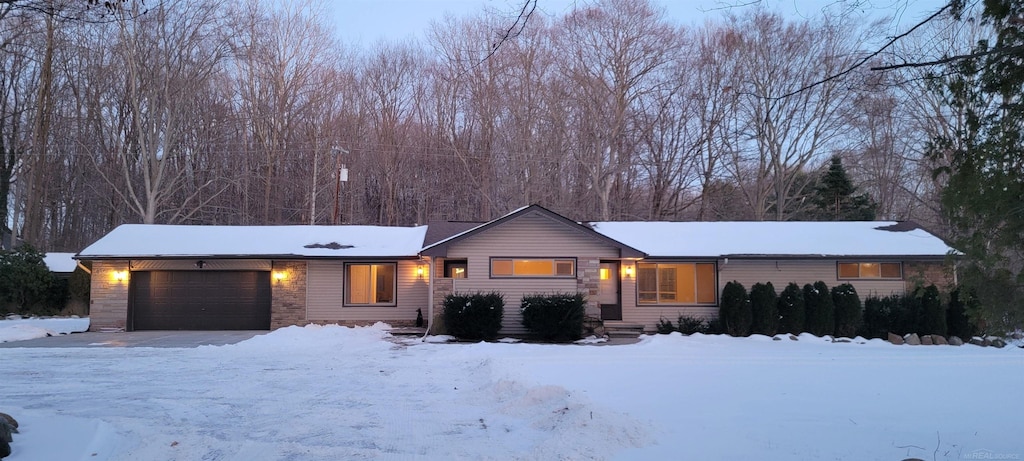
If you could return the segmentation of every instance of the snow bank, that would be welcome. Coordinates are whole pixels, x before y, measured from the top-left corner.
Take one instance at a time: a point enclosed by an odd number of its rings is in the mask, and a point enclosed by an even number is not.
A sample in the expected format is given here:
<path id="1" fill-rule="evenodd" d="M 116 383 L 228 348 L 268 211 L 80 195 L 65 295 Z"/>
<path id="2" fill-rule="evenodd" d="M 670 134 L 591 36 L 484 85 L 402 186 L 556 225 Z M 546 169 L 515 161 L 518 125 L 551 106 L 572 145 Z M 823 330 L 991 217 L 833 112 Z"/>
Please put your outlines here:
<path id="1" fill-rule="evenodd" d="M 1014 383 L 1024 382 L 1024 349 L 939 346 L 899 347 L 873 341 L 834 343 L 828 338 L 800 336 L 799 340 L 674 334 L 650 336 L 633 345 L 590 347 L 539 344 L 465 343 L 456 345 L 395 341 L 383 325 L 361 328 L 314 326 L 284 328 L 234 345 L 178 349 L 143 348 L 3 349 L 4 411 L 22 420 L 23 436 L 16 436 L 11 461 L 44 459 L 97 460 L 169 459 L 173 460 L 324 459 L 736 459 L 848 460 L 921 458 L 954 461 L 978 452 L 1021 456 L 1018 419 L 1024 407 Z M 52 438 L 33 438 L 41 426 Z M 68 438 L 56 438 L 51 422 Z"/>
<path id="2" fill-rule="evenodd" d="M 60 335 L 87 331 L 89 326 L 89 318 L 30 318 L 26 319 L 14 315 L 0 321 L 0 342 L 20 341 L 50 336 Z"/>

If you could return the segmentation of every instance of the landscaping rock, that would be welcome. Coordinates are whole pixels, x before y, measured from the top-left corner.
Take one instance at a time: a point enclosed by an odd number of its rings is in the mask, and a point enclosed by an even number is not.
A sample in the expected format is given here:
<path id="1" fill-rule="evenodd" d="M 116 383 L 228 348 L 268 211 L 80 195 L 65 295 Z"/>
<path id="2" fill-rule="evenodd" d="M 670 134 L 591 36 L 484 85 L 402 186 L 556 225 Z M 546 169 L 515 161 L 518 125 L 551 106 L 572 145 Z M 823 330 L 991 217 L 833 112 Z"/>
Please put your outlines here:
<path id="1" fill-rule="evenodd" d="M 798 337 L 794 335 L 790 334 L 789 337 L 789 339 L 794 341 L 798 341 Z"/>
<path id="2" fill-rule="evenodd" d="M 781 337 L 777 336 L 776 336 L 772 338 L 774 342 L 775 341 L 781 341 L 782 339 Z"/>
<path id="3" fill-rule="evenodd" d="M 973 345 L 985 347 L 983 346 L 987 346 L 984 339 L 980 337 L 975 336 L 970 339 L 969 343 Z"/>
<path id="4" fill-rule="evenodd" d="M 5 413 L 0 412 L 0 420 L 5 420 L 11 426 L 15 429 L 16 429 L 20 426 L 19 425 L 17 421 L 11 416 Z M 14 431 L 14 433 L 18 433 L 17 430 Z"/>
<path id="5" fill-rule="evenodd" d="M 947 345 L 948 343 L 945 337 L 944 337 L 940 335 L 931 335 L 931 339 L 933 344 L 938 345 Z"/>
<path id="6" fill-rule="evenodd" d="M 920 341 L 921 345 L 934 345 L 931 335 L 923 335 L 920 337 Z"/>
<path id="7" fill-rule="evenodd" d="M 991 340 L 990 341 L 990 345 L 993 347 L 998 348 L 1002 348 L 1006 346 L 1006 342 L 1002 339 L 1000 338 L 995 338 Z"/>
<path id="8" fill-rule="evenodd" d="M 0 459 L 2 459 L 10 455 L 11 453 L 11 448 L 8 442 L 4 441 L 0 441 Z"/>
<path id="9" fill-rule="evenodd" d="M 921 339 L 916 333 L 912 333 L 907 335 L 903 338 L 906 344 L 911 345 L 921 345 Z"/>
<path id="10" fill-rule="evenodd" d="M 960 346 L 964 344 L 963 340 L 960 338 L 956 336 L 951 336 L 948 341 L 948 344 L 954 346 Z"/>
<path id="11" fill-rule="evenodd" d="M 17 430 L 6 421 L 1 419 L 0 420 L 0 442 L 10 443 L 13 442 L 12 432 Z"/>
<path id="12" fill-rule="evenodd" d="M 831 341 L 834 343 L 848 343 L 853 342 L 848 338 L 836 338 Z"/>
<path id="13" fill-rule="evenodd" d="M 895 345 L 900 345 L 904 344 L 904 341 L 902 337 L 893 333 L 888 333 L 888 342 Z"/>

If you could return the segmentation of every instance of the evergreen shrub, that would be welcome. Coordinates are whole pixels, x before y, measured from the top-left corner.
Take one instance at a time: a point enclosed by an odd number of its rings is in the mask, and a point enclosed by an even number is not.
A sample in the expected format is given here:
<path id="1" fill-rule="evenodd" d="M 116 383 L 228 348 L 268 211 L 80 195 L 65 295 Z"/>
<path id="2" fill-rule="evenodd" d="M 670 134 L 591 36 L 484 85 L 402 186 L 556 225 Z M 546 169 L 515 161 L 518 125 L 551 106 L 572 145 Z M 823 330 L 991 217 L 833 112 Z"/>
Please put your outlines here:
<path id="1" fill-rule="evenodd" d="M 842 337 L 854 337 L 859 330 L 863 321 L 863 314 L 861 301 L 854 286 L 848 283 L 844 283 L 831 289 L 831 297 L 833 302 L 835 315 L 835 335 Z"/>
<path id="2" fill-rule="evenodd" d="M 443 320 L 447 333 L 461 339 L 494 339 L 501 328 L 504 306 L 503 295 L 497 292 L 486 293 L 478 292 L 469 294 L 465 293 L 454 293 L 446 296 L 443 302 Z"/>
<path id="3" fill-rule="evenodd" d="M 806 314 L 805 304 L 803 292 L 797 283 L 789 283 L 780 295 L 778 301 L 778 310 L 780 317 L 778 330 L 780 333 L 799 334 L 804 331 Z"/>
<path id="4" fill-rule="evenodd" d="M 720 309 L 719 318 L 726 333 L 732 336 L 749 336 L 753 319 L 752 314 L 751 306 L 746 289 L 742 284 L 737 281 L 727 282 L 723 290 L 720 305 Z"/>
<path id="5" fill-rule="evenodd" d="M 779 321 L 778 298 L 774 287 L 771 282 L 754 284 L 751 288 L 749 297 L 751 305 L 753 322 L 752 323 L 752 333 L 773 336 L 777 333 Z"/>
<path id="6" fill-rule="evenodd" d="M 585 299 L 583 293 L 557 293 L 553 294 L 545 294 L 527 295 L 522 298 L 521 303 L 522 323 L 530 332 L 544 340 L 555 341 L 575 340 L 580 339 L 583 329 L 583 322 L 585 310 Z"/>
<path id="7" fill-rule="evenodd" d="M 805 325 L 805 330 L 817 336 L 833 335 L 835 327 L 834 312 L 834 308 L 829 290 L 826 284 L 822 281 L 818 281 L 813 284 L 806 284 L 803 288 L 804 299 L 806 312 Z"/>

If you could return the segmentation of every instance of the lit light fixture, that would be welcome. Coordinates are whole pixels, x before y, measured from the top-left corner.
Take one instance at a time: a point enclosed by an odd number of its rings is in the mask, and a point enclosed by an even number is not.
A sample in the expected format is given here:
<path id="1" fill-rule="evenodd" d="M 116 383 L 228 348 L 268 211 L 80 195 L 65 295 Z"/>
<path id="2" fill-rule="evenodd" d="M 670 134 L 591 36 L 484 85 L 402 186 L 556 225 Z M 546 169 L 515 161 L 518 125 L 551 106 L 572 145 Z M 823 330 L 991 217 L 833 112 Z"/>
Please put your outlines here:
<path id="1" fill-rule="evenodd" d="M 417 266 L 416 272 L 417 276 L 417 277 L 422 278 L 424 275 L 425 271 L 423 266 Z"/>
<path id="2" fill-rule="evenodd" d="M 283 271 L 275 271 L 273 274 L 273 278 L 278 281 L 283 281 L 286 277 L 286 273 Z"/>
<path id="3" fill-rule="evenodd" d="M 114 271 L 113 274 L 113 278 L 117 281 L 121 282 L 127 280 L 128 272 L 126 271 Z"/>
<path id="4" fill-rule="evenodd" d="M 625 266 L 625 273 L 626 277 L 632 277 L 633 275 L 633 266 L 629 265 L 630 266 Z"/>

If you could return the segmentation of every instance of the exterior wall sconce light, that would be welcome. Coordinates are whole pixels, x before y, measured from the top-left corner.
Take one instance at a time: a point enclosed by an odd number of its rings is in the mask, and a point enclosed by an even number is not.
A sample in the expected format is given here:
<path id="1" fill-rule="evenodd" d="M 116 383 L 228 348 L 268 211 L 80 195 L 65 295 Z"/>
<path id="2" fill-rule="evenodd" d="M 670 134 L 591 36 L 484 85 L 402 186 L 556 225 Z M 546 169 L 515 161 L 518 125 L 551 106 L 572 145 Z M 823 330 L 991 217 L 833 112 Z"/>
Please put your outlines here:
<path id="1" fill-rule="evenodd" d="M 418 278 L 422 278 L 424 277 L 425 271 L 424 267 L 420 265 L 421 266 L 417 266 L 416 270 L 416 274 Z"/>
<path id="2" fill-rule="evenodd" d="M 122 282 L 127 280 L 128 276 L 128 271 L 114 271 L 113 273 L 113 277 L 115 281 Z"/>
<path id="3" fill-rule="evenodd" d="M 286 279 L 288 277 L 287 276 L 286 272 L 282 271 L 275 271 L 274 273 L 273 271 L 273 276 L 274 280 L 280 282 Z"/>
<path id="4" fill-rule="evenodd" d="M 625 272 L 625 276 L 628 278 L 633 276 L 633 267 L 632 265 L 628 265 L 624 267 Z"/>

